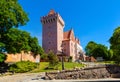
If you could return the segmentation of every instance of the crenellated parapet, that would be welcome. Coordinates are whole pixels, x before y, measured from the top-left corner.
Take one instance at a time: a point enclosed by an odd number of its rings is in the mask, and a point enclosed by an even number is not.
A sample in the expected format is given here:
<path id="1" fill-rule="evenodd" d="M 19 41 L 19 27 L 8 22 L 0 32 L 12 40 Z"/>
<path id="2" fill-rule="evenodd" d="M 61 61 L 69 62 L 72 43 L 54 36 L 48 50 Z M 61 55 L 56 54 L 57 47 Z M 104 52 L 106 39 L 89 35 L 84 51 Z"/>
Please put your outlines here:
<path id="1" fill-rule="evenodd" d="M 41 17 L 41 22 L 43 25 L 49 23 L 59 22 L 64 28 L 64 26 L 65 24 L 61 16 L 53 10 L 52 10 L 47 14 L 49 15 Z"/>

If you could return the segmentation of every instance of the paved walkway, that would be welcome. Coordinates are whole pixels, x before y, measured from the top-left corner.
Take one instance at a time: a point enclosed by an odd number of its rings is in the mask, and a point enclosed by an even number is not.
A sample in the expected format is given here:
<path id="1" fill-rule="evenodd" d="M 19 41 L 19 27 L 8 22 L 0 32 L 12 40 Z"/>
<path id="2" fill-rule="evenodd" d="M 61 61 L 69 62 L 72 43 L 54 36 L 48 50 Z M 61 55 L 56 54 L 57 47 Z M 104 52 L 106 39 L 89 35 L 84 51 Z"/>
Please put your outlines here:
<path id="1" fill-rule="evenodd" d="M 40 78 L 42 77 L 46 74 L 44 73 L 32 73 L 26 74 L 27 73 L 23 74 L 19 74 L 8 76 L 6 76 L 0 77 L 0 82 L 91 82 L 89 81 L 93 82 L 97 81 L 96 82 L 100 81 L 104 82 L 104 81 L 108 82 L 106 81 L 120 81 L 120 77 L 119 79 L 110 78 L 104 79 L 89 79 L 85 80 L 87 79 L 83 80 L 84 79 L 80 80 L 44 80 Z"/>
<path id="2" fill-rule="evenodd" d="M 5 76 L 1 76 L 0 78 L 0 82 L 31 82 L 37 80 L 44 80 L 40 78 L 45 76 L 45 73 L 25 73 L 23 74 L 18 74 Z"/>

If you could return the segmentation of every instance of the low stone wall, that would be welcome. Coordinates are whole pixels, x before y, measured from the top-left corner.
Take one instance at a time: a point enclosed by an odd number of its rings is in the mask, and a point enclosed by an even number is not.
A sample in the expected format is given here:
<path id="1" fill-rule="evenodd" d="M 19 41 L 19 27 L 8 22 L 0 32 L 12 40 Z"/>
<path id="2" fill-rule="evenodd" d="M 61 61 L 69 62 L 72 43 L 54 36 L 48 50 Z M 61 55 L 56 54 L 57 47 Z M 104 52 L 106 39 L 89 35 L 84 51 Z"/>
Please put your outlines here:
<path id="1" fill-rule="evenodd" d="M 94 79 L 105 78 L 109 78 L 113 76 L 114 73 L 114 76 L 119 73 L 120 73 L 120 67 L 118 66 L 108 65 L 110 66 L 101 66 L 88 68 L 80 69 L 71 70 L 67 70 L 55 72 L 46 72 L 46 79 L 52 80 L 53 79 Z M 117 75 L 116 77 L 118 77 Z"/>

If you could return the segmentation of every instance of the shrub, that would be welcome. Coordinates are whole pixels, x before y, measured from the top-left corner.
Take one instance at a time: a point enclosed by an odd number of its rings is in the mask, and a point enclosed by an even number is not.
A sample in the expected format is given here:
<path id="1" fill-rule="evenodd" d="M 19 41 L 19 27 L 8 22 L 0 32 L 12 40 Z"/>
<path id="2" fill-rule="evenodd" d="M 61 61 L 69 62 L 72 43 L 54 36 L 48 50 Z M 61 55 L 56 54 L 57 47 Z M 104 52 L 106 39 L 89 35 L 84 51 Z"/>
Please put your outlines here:
<path id="1" fill-rule="evenodd" d="M 41 61 L 46 61 L 47 63 L 48 59 L 48 54 L 44 54 L 46 53 L 42 54 L 41 57 L 40 55 Z"/>
<path id="2" fill-rule="evenodd" d="M 49 63 L 50 66 L 56 66 L 59 62 L 57 55 L 56 55 L 52 52 L 51 51 L 48 55 Z"/>
<path id="3" fill-rule="evenodd" d="M 30 71 L 36 68 L 37 68 L 37 64 L 29 61 L 20 61 L 22 62 L 18 62 L 16 63 L 11 65 L 9 70 L 12 71 L 13 71 L 17 73 L 22 73 Z"/>

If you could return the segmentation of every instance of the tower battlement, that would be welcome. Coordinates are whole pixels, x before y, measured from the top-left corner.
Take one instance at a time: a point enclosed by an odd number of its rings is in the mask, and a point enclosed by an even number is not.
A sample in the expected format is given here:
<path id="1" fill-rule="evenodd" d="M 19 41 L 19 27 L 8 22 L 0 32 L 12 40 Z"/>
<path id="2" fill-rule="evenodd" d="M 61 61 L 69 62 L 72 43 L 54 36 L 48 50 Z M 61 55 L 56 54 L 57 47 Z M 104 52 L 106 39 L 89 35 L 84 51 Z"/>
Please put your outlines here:
<path id="1" fill-rule="evenodd" d="M 51 11 L 48 13 L 48 15 L 41 17 L 41 23 L 43 24 L 55 22 L 57 20 L 63 27 L 65 24 L 61 16 L 53 10 L 49 10 Z"/>

